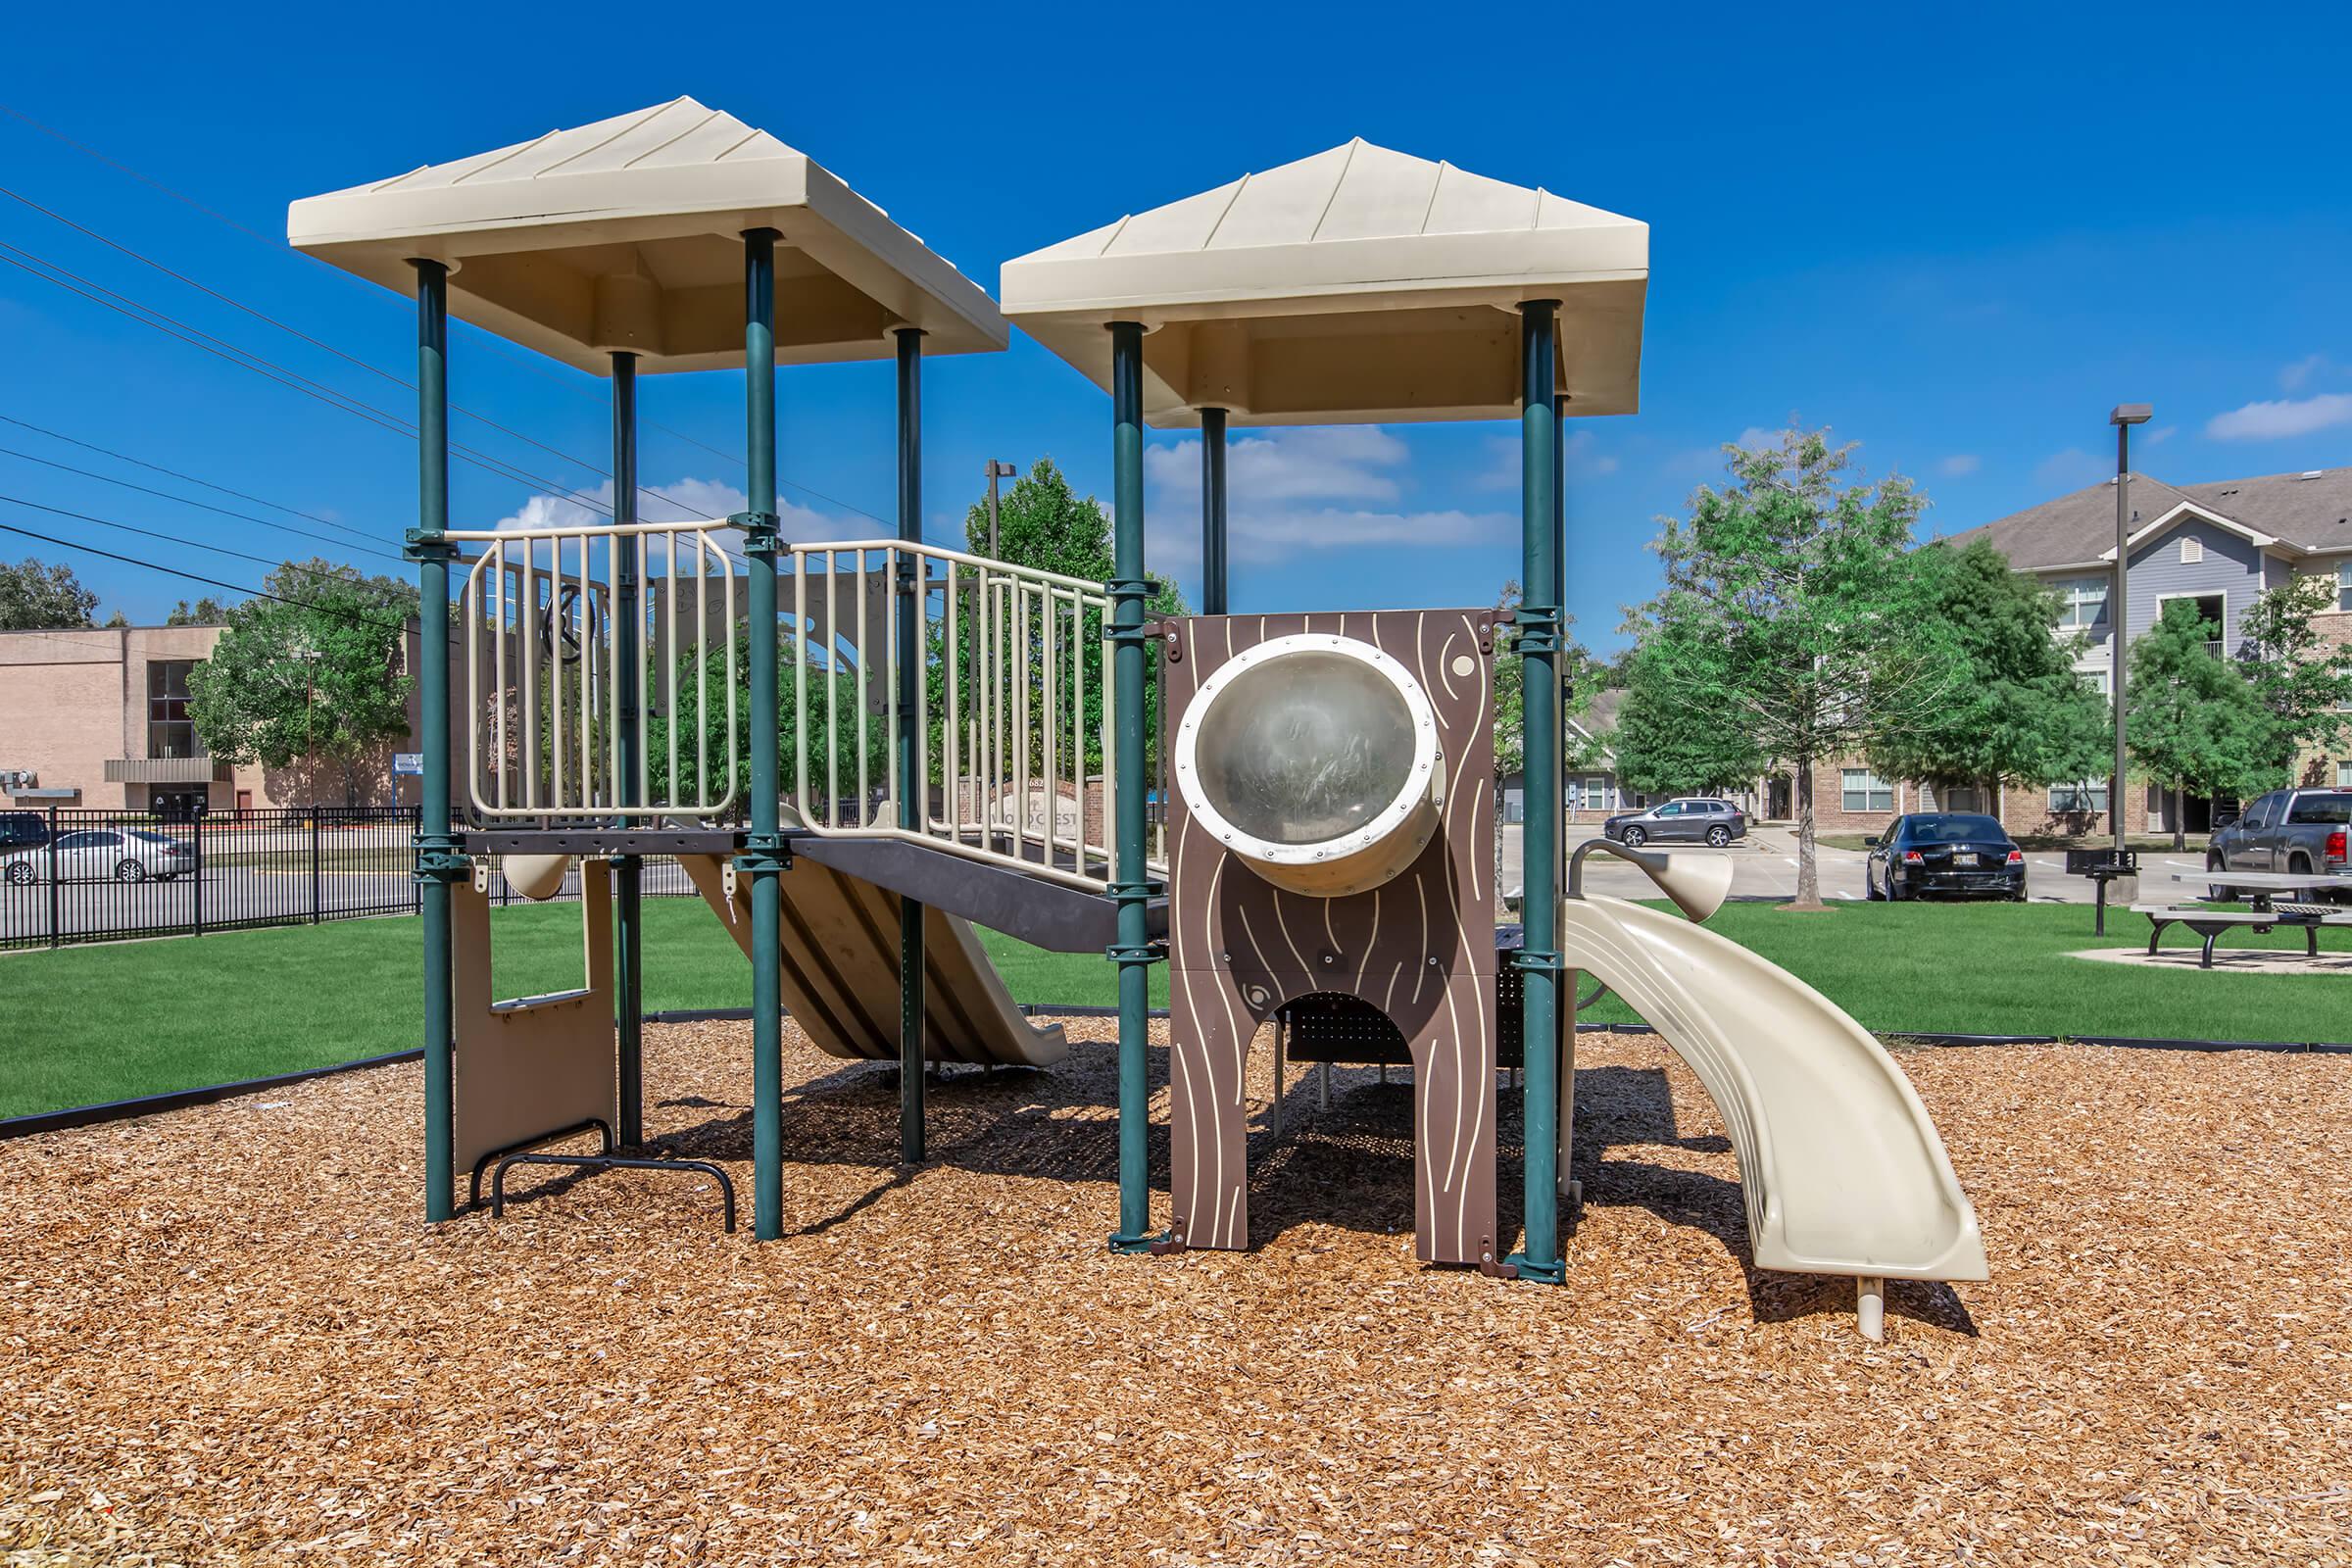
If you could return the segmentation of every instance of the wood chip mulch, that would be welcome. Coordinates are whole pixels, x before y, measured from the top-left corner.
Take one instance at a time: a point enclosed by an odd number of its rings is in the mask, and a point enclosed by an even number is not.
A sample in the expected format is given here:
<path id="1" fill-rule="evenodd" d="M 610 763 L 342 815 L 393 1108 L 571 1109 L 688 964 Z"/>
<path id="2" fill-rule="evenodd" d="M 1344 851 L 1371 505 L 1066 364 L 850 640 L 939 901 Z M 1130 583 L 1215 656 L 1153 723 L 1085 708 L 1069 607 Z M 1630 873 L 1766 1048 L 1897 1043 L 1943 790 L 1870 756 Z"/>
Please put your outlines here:
<path id="1" fill-rule="evenodd" d="M 1589 1200 L 1561 1290 L 1412 1264 L 1408 1090 L 1348 1071 L 1329 1113 L 1296 1070 L 1285 1136 L 1252 1135 L 1258 1250 L 1159 1259 L 1107 1256 L 1116 1150 L 1108 1023 L 1078 1020 L 1072 1061 L 1047 1073 L 957 1074 L 931 1088 L 934 1162 L 900 1171 L 889 1071 L 788 1045 L 788 1239 L 751 1242 L 747 1025 L 677 1025 L 649 1032 L 649 1122 L 684 1152 L 727 1161 L 746 1197 L 747 1232 L 724 1238 L 707 1179 L 522 1172 L 507 1217 L 420 1223 L 417 1067 L 381 1067 L 179 1113 L 0 1146 L 0 1563 L 709 1564 L 848 1561 L 968 1563 L 2207 1564 L 2352 1562 L 2352 1057 L 2037 1049 L 1914 1051 L 1903 1056 L 1980 1210 L 1995 1278 L 1958 1289 L 1895 1283 L 1883 1348 L 1855 1336 L 1850 1282 L 1752 1273 L 1732 1156 L 1697 1082 L 1649 1038 L 1585 1039 L 1577 1166 Z M 1506 1225 L 1515 1223 L 1516 1119 L 1505 1122 Z"/>

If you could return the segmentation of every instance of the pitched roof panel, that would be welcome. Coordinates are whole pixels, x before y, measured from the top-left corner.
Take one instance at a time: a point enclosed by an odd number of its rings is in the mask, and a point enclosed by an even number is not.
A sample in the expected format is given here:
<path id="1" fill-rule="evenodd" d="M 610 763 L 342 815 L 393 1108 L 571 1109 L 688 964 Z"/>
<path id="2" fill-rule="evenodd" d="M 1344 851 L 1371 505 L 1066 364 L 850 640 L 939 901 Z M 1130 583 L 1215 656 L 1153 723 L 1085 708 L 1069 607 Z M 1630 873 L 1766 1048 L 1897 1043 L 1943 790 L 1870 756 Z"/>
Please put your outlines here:
<path id="1" fill-rule="evenodd" d="M 294 203 L 287 220 L 291 244 L 405 293 L 414 288 L 411 259 L 435 259 L 451 267 L 451 313 L 591 371 L 608 370 L 612 351 L 633 351 L 648 372 L 741 364 L 741 232 L 755 227 L 778 228 L 778 357 L 785 362 L 890 357 L 892 331 L 908 324 L 925 330 L 927 354 L 1003 348 L 1008 330 L 987 295 L 875 206 L 793 147 L 726 113 L 687 97 Z"/>
<path id="2" fill-rule="evenodd" d="M 1006 263 L 1000 277 L 1009 316 L 1103 387 L 1110 371 L 1105 324 L 1115 319 L 1146 324 L 1146 416 L 1160 426 L 1197 424 L 1200 407 L 1224 407 L 1243 425 L 1509 416 L 1520 391 L 1514 314 L 1528 300 L 1561 301 L 1560 380 L 1572 414 L 1630 413 L 1638 403 L 1642 320 L 1648 267 L 1647 225 L 1632 219 L 1358 140 L 1129 217 Z"/>

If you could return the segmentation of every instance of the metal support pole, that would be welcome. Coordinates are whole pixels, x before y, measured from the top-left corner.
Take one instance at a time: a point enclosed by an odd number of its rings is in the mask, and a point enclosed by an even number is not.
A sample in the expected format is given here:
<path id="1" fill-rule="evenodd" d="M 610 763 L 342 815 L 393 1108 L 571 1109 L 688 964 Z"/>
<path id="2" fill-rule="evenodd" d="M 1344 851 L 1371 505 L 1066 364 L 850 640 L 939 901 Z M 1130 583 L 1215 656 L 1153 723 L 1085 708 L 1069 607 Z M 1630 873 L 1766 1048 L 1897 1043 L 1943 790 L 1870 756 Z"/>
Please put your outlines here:
<path id="1" fill-rule="evenodd" d="M 614 986 L 617 1017 L 618 1109 L 617 1143 L 625 1149 L 643 1144 L 643 1001 L 642 858 L 633 855 L 615 858 L 616 887 Z M 612 539 L 617 763 L 614 798 L 625 807 L 639 806 L 639 767 L 644 746 L 641 687 L 643 679 L 642 623 L 636 539 L 619 533 Z M 637 355 L 626 351 L 612 354 L 613 518 L 616 527 L 636 523 L 638 480 Z"/>
<path id="2" fill-rule="evenodd" d="M 988 519 L 987 554 L 991 560 L 1001 559 L 999 538 L 1000 501 L 999 480 L 1017 476 L 1015 466 L 991 458 L 985 462 L 985 473 L 988 480 L 987 506 Z"/>
<path id="3" fill-rule="evenodd" d="M 1200 410 L 1202 438 L 1203 613 L 1223 615 L 1229 612 L 1227 541 L 1228 535 L 1227 437 L 1228 411 L 1219 407 Z"/>
<path id="4" fill-rule="evenodd" d="M 1560 644 L 1555 496 L 1557 419 L 1555 347 L 1557 301 L 1533 301 L 1522 304 L 1522 463 L 1523 596 L 1517 618 L 1517 647 L 1523 662 L 1524 719 L 1523 946 L 1515 956 L 1523 987 L 1524 1249 L 1510 1260 L 1519 1277 L 1555 1284 L 1565 1279 L 1558 1244 L 1559 956 L 1556 950 L 1558 874 L 1562 818 L 1558 652 Z"/>
<path id="5" fill-rule="evenodd" d="M 465 858 L 455 853 L 450 805 L 451 750 L 448 659 L 448 567 L 455 551 L 447 540 L 449 460 L 446 365 L 448 267 L 439 261 L 416 260 L 417 277 L 419 494 L 417 525 L 408 535 L 406 555 L 417 564 L 420 596 L 418 673 L 422 764 L 416 858 L 424 952 L 424 1079 L 426 1213 L 429 1221 L 446 1220 L 454 1213 L 453 1167 L 454 1055 L 452 881 L 467 872 Z"/>
<path id="6" fill-rule="evenodd" d="M 900 828 L 918 831 L 925 817 L 927 786 L 917 743 L 928 721 L 920 704 L 926 640 L 922 632 L 927 594 L 922 558 L 903 555 L 900 564 L 896 700 L 901 713 L 896 769 Z M 915 899 L 900 896 L 900 1125 L 902 1161 L 914 1164 L 925 1158 L 925 906 Z M 910 545 L 921 541 L 921 330 L 903 326 L 895 331 L 897 352 L 899 538 Z M 992 536 L 996 481 L 992 476 Z"/>
<path id="7" fill-rule="evenodd" d="M 782 850 L 778 785 L 780 748 L 778 710 L 777 535 L 775 468 L 774 229 L 745 230 L 745 323 L 748 510 L 741 517 L 748 576 L 749 637 L 750 825 L 737 868 L 750 876 L 753 931 L 754 1139 L 755 1236 L 772 1241 L 782 1234 L 781 1105 L 782 1101 L 780 952 Z"/>
<path id="8" fill-rule="evenodd" d="M 1108 955 L 1117 966 L 1118 1010 L 1119 1221 L 1108 1243 L 1113 1251 L 1137 1252 L 1151 1250 L 1149 1188 L 1148 986 L 1150 965 L 1161 955 L 1150 941 L 1146 906 L 1155 890 L 1147 873 L 1145 689 L 1147 649 L 1143 462 L 1143 327 L 1134 321 L 1110 322 L 1114 415 L 1114 577 L 1107 586 L 1112 608 L 1115 786 L 1114 790 L 1116 939 Z"/>
<path id="9" fill-rule="evenodd" d="M 2114 597 L 2109 615 L 2112 662 L 2114 760 L 2110 790 L 2110 815 L 2114 846 L 2119 859 L 2128 847 L 2125 820 L 2125 790 L 2128 771 L 2126 686 L 2128 608 L 2128 560 L 2131 509 L 2128 492 L 2130 469 L 2129 447 L 2131 423 L 2117 419 L 2116 558 Z"/>

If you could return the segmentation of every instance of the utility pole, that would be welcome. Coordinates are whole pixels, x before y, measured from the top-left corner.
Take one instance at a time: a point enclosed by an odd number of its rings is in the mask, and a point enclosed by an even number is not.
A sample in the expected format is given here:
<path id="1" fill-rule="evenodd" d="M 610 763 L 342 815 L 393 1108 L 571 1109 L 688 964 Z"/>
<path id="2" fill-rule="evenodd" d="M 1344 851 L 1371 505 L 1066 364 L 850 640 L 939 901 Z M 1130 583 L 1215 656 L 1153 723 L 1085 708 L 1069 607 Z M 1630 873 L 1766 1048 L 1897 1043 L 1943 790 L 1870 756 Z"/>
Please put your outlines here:
<path id="1" fill-rule="evenodd" d="M 999 479 L 1014 477 L 1017 470 L 1013 465 L 991 459 L 986 461 L 984 469 L 988 482 L 988 557 L 993 560 L 999 559 Z"/>

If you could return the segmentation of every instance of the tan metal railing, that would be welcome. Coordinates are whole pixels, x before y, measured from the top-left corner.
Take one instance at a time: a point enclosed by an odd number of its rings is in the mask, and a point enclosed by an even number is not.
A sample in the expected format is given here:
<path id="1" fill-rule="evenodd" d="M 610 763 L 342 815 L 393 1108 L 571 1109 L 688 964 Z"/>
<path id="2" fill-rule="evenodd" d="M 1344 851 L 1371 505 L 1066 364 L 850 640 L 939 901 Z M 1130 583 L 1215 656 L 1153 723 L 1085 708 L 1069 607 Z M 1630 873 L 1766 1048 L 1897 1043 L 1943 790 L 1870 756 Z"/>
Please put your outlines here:
<path id="1" fill-rule="evenodd" d="M 449 531 L 450 539 L 483 546 L 466 576 L 464 601 L 470 801 L 484 818 L 717 816 L 736 799 L 734 757 L 739 748 L 736 558 L 719 543 L 722 522 Z M 649 668 L 641 708 L 669 716 L 662 790 L 652 789 L 653 746 L 638 749 L 635 805 L 620 805 L 620 665 L 614 658 L 612 569 L 623 551 L 632 559 L 639 587 L 640 646 Z M 712 777 L 708 715 L 714 637 L 725 711 L 718 775 Z M 692 788 L 680 788 L 685 749 L 676 717 L 689 678 L 680 672 L 685 660 L 695 695 Z M 687 598 L 693 632 L 681 655 L 681 597 Z M 711 585 L 721 592 L 715 626 L 710 602 Z"/>
<path id="2" fill-rule="evenodd" d="M 873 539 L 779 545 L 779 645 L 785 716 L 780 790 L 805 830 L 824 836 L 899 837 L 1094 889 L 1117 880 L 1111 811 L 1116 788 L 1106 593 L 1102 584 L 925 544 Z M 483 818 L 717 818 L 734 807 L 741 733 L 738 558 L 720 545 L 724 523 L 452 530 L 450 538 L 482 547 L 465 583 L 471 805 Z M 636 806 L 618 806 L 620 685 L 612 623 L 614 555 L 626 551 L 636 563 L 645 662 L 644 711 L 667 720 L 637 760 Z M 897 758 L 903 736 L 911 743 L 922 798 L 903 828 Z M 900 653 L 917 650 L 912 731 L 898 697 Z M 724 730 L 709 723 L 715 683 L 724 693 Z"/>

